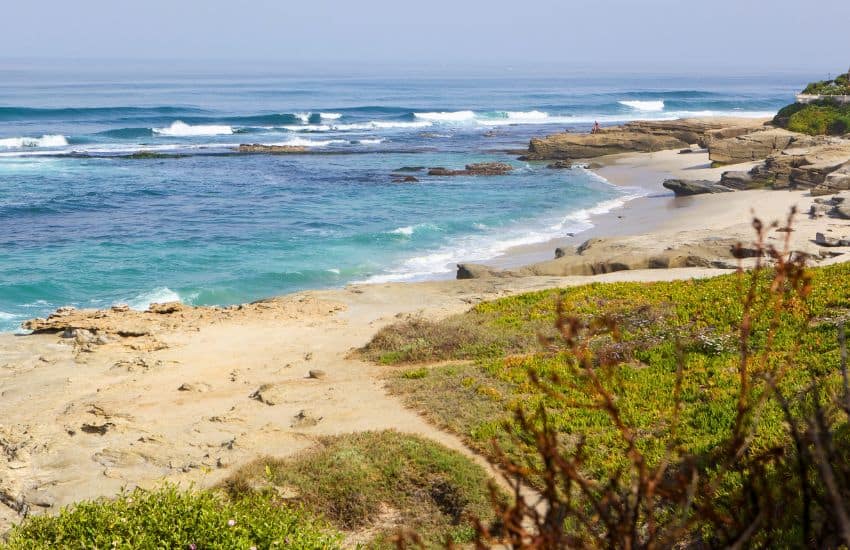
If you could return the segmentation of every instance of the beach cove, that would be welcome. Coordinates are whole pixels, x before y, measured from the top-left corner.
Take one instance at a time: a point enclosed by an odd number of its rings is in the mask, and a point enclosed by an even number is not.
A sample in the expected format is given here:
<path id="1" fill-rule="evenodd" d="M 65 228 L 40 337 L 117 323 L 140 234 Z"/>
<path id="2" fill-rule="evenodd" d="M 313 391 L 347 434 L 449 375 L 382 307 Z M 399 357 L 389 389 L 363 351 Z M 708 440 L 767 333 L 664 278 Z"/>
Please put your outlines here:
<path id="1" fill-rule="evenodd" d="M 588 276 L 543 276 L 526 273 L 426 282 L 355 284 L 338 289 L 308 291 L 230 307 L 194 307 L 175 303 L 153 306 L 147 313 L 120 307 L 101 311 L 63 310 L 47 320 L 29 326 L 43 332 L 28 336 L 0 335 L 1 442 L 9 451 L 0 465 L 3 528 L 17 521 L 16 502 L 26 503 L 28 510 L 51 510 L 78 500 L 114 494 L 127 485 L 155 486 L 163 480 L 211 485 L 222 481 L 234 468 L 259 456 L 289 456 L 312 445 L 321 436 L 387 428 L 422 435 L 467 455 L 488 468 L 486 461 L 468 449 L 457 436 L 437 428 L 385 390 L 385 380 L 393 368 L 365 362 L 352 351 L 365 345 L 379 329 L 410 316 L 435 319 L 462 312 L 482 301 L 540 289 L 616 281 L 654 281 L 709 277 L 734 271 L 735 265 L 656 269 L 633 269 Z M 555 247 L 566 248 L 592 238 L 612 239 L 634 256 L 685 246 L 693 255 L 714 240 L 753 242 L 752 215 L 777 224 L 766 231 L 767 243 L 782 247 L 789 233 L 780 231 L 792 206 L 798 210 L 789 242 L 792 249 L 811 254 L 813 263 L 827 264 L 843 260 L 842 255 L 821 255 L 814 234 L 843 235 L 849 222 L 829 216 L 807 216 L 815 200 L 809 191 L 760 189 L 676 198 L 659 184 L 669 178 L 719 179 L 723 172 L 752 169 L 756 162 L 711 169 L 707 152 L 662 151 L 596 158 L 593 170 L 614 184 L 648 191 L 608 213 L 589 216 L 594 228 L 570 238 L 509 250 L 499 261 L 508 270 L 553 257 Z M 843 254 L 849 248 L 833 247 L 829 251 Z"/>

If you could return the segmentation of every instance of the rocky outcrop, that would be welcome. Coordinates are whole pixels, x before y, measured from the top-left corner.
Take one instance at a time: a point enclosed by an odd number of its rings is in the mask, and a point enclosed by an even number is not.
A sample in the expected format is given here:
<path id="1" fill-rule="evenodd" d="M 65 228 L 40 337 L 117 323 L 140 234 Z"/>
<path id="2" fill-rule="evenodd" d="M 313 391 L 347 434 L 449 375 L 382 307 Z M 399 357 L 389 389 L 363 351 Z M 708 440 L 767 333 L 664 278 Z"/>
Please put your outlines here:
<path id="1" fill-rule="evenodd" d="M 428 176 L 452 176 L 475 175 L 482 175 L 486 176 L 495 175 L 504 175 L 513 170 L 513 166 L 509 164 L 500 162 L 487 162 L 483 163 L 467 164 L 464 170 L 455 170 L 438 167 L 428 169 Z"/>
<path id="2" fill-rule="evenodd" d="M 561 250 L 560 256 L 555 259 L 534 264 L 514 270 L 502 270 L 478 264 L 458 264 L 457 279 L 518 277 L 531 276 L 583 276 L 638 269 L 661 269 L 687 267 L 706 267 L 732 269 L 738 267 L 740 258 L 754 258 L 759 253 L 755 248 L 740 247 L 738 239 L 714 238 L 665 246 L 657 242 L 637 241 L 635 237 L 597 238 L 588 240 L 574 251 Z"/>
<path id="3" fill-rule="evenodd" d="M 812 195 L 821 195 L 832 194 L 842 190 L 850 189 L 850 140 L 833 139 L 821 145 L 788 149 L 770 156 L 762 163 L 750 170 L 749 175 L 753 182 L 761 186 L 768 186 L 774 188 L 795 188 L 812 189 Z"/>
<path id="4" fill-rule="evenodd" d="M 760 160 L 791 147 L 805 147 L 818 144 L 818 138 L 792 132 L 777 127 L 748 133 L 724 139 L 713 139 L 708 142 L 709 158 L 712 162 L 723 164 L 735 164 Z"/>
<path id="5" fill-rule="evenodd" d="M 561 133 L 531 140 L 526 158 L 530 160 L 563 160 L 588 158 L 628 152 L 651 152 L 670 149 L 683 149 L 695 144 L 705 147 L 709 140 L 707 132 L 725 130 L 731 135 L 752 131 L 764 123 L 760 121 L 750 121 L 719 119 L 683 119 L 671 121 L 635 121 L 617 127 L 605 128 L 592 134 Z"/>
<path id="6" fill-rule="evenodd" d="M 676 196 L 689 196 L 703 194 L 729 192 L 734 190 L 719 183 L 706 180 L 693 180 L 669 179 L 664 181 L 662 185 L 666 188 L 672 190 Z"/>
<path id="7" fill-rule="evenodd" d="M 249 144 L 240 144 L 238 148 L 238 153 L 269 154 L 282 154 L 305 153 L 309 152 L 309 148 L 301 146 L 279 145 Z"/>

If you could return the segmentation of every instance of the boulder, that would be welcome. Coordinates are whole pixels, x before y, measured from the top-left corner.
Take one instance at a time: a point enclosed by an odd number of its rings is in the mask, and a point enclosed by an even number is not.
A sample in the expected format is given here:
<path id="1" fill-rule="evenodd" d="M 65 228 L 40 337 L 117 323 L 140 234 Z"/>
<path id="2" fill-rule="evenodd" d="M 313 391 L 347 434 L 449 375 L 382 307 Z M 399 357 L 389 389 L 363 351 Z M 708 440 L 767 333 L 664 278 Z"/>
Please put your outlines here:
<path id="1" fill-rule="evenodd" d="M 829 237 L 820 232 L 816 232 L 815 243 L 821 246 L 828 247 L 843 247 L 850 246 L 850 239 L 841 239 L 833 237 Z"/>
<path id="2" fill-rule="evenodd" d="M 564 160 L 557 160 L 547 165 L 547 169 L 572 169 L 573 165 L 572 161 Z"/>
<path id="3" fill-rule="evenodd" d="M 760 188 L 764 187 L 764 182 L 761 180 L 755 179 L 750 172 L 742 171 L 726 171 L 721 176 L 721 185 L 725 186 L 734 190 L 746 190 Z"/>
<path id="4" fill-rule="evenodd" d="M 716 182 L 705 180 L 696 180 L 666 179 L 662 185 L 666 188 L 672 190 L 676 196 L 688 196 L 701 194 L 729 192 L 733 190 Z"/>
<path id="5" fill-rule="evenodd" d="M 842 202 L 833 207 L 830 214 L 834 217 L 845 219 L 850 219 L 850 203 L 846 202 Z"/>
<path id="6" fill-rule="evenodd" d="M 497 269 L 488 266 L 477 264 L 457 264 L 457 270 L 456 279 L 473 279 L 499 277 L 505 276 L 504 273 Z"/>
<path id="7" fill-rule="evenodd" d="M 832 208 L 832 206 L 824 204 L 812 204 L 809 211 L 809 218 L 816 218 L 821 217 L 829 213 Z"/>

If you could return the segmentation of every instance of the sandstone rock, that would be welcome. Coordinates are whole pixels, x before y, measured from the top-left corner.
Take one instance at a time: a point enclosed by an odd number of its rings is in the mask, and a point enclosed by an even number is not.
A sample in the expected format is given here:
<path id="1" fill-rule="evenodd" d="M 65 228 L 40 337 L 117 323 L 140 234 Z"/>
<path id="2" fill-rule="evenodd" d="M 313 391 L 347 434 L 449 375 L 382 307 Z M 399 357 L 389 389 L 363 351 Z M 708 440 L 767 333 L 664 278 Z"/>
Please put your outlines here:
<path id="1" fill-rule="evenodd" d="M 826 194 L 833 188 L 838 191 L 850 185 L 845 177 L 850 171 L 850 140 L 831 138 L 822 144 L 807 147 L 787 149 L 779 153 L 770 156 L 761 164 L 753 168 L 750 172 L 754 179 L 776 188 L 790 187 L 801 188 L 816 188 L 815 195 Z"/>
<path id="2" fill-rule="evenodd" d="M 718 183 L 705 180 L 693 180 L 669 179 L 664 181 L 662 185 L 666 188 L 672 190 L 676 196 L 687 196 L 710 193 L 719 193 L 732 191 L 732 189 Z"/>
<path id="3" fill-rule="evenodd" d="M 672 121 L 635 121 L 617 127 L 603 128 L 595 134 L 581 134 L 563 133 L 532 139 L 526 156 L 530 160 L 545 160 L 591 158 L 604 155 L 628 152 L 650 152 L 671 149 L 680 149 L 690 148 L 691 143 L 705 147 L 708 141 L 706 134 L 711 130 L 719 130 L 728 126 L 745 127 L 738 131 L 752 131 L 762 122 L 758 121 L 747 122 L 718 119 L 683 119 Z"/>
<path id="4" fill-rule="evenodd" d="M 178 312 L 186 308 L 186 306 L 180 302 L 172 301 L 173 302 L 157 303 L 151 303 L 147 311 L 152 313 L 161 314 L 169 314 L 173 313 Z"/>
<path id="5" fill-rule="evenodd" d="M 709 267 L 729 269 L 736 269 L 740 258 L 752 258 L 760 253 L 755 248 L 739 247 L 736 239 L 719 238 L 702 240 L 692 243 L 682 243 L 666 247 L 659 243 L 642 241 L 636 245 L 634 240 L 640 237 L 594 238 L 582 243 L 573 255 L 564 255 L 556 259 L 537 263 L 514 270 L 502 271 L 486 266 L 473 266 L 471 270 L 468 263 L 459 265 L 458 278 L 482 278 L 505 277 L 594 275 L 624 270 L 690 267 Z"/>
<path id="6" fill-rule="evenodd" d="M 249 144 L 240 144 L 238 147 L 238 153 L 250 153 L 254 154 L 258 153 L 267 154 L 282 154 L 305 153 L 309 152 L 309 148 L 301 146 L 277 145 Z"/>
<path id="7" fill-rule="evenodd" d="M 729 188 L 736 190 L 743 190 L 754 189 L 764 187 L 763 181 L 754 179 L 751 173 L 743 171 L 727 171 L 722 174 L 720 183 Z"/>
<path id="8" fill-rule="evenodd" d="M 502 276 L 502 272 L 491 267 L 477 264 L 457 264 L 457 270 L 456 279 L 472 279 L 498 277 Z"/>
<path id="9" fill-rule="evenodd" d="M 832 216 L 844 219 L 850 219 L 850 203 L 842 202 L 834 206 L 830 213 Z"/>
<path id="10" fill-rule="evenodd" d="M 111 307 L 111 311 L 114 312 L 118 313 L 122 313 L 130 311 L 130 309 L 129 305 L 125 304 L 116 304 Z"/>
<path id="11" fill-rule="evenodd" d="M 556 259 L 559 258 L 569 255 L 575 254 L 575 250 L 570 248 L 559 247 L 555 249 L 555 253 L 554 254 Z"/>
<path id="12" fill-rule="evenodd" d="M 418 178 L 409 175 L 393 174 L 393 183 L 415 183 L 419 182 Z"/>
<path id="13" fill-rule="evenodd" d="M 816 232 L 815 243 L 821 246 L 828 247 L 843 247 L 850 246 L 850 239 L 841 239 L 827 236 L 820 232 Z"/>
<path id="14" fill-rule="evenodd" d="M 393 171 L 396 172 L 419 172 L 425 170 L 425 167 L 421 166 L 403 166 Z"/>
<path id="15" fill-rule="evenodd" d="M 819 142 L 817 138 L 777 128 L 771 128 L 724 139 L 711 140 L 708 144 L 709 156 L 711 161 L 723 164 L 733 164 L 763 159 L 773 154 L 793 146 L 797 147 L 814 145 Z"/>
<path id="16" fill-rule="evenodd" d="M 326 378 L 327 374 L 324 370 L 317 369 L 313 369 L 308 371 L 308 377 L 314 379 L 322 379 Z"/>
<path id="17" fill-rule="evenodd" d="M 557 160 L 547 165 L 547 169 L 572 169 L 573 165 L 572 161 L 564 160 Z"/>
<path id="18" fill-rule="evenodd" d="M 841 191 L 830 198 L 830 203 L 835 205 L 843 203 L 850 201 L 850 191 Z"/>
<path id="19" fill-rule="evenodd" d="M 809 211 L 809 218 L 816 218 L 821 217 L 829 213 L 832 208 L 832 205 L 820 204 L 812 204 Z"/>
<path id="20" fill-rule="evenodd" d="M 466 165 L 465 170 L 455 170 L 438 167 L 429 169 L 428 175 L 433 176 L 449 176 L 472 175 L 503 175 L 513 170 L 513 168 L 510 164 L 498 162 L 488 162 L 484 163 L 477 163 Z"/>

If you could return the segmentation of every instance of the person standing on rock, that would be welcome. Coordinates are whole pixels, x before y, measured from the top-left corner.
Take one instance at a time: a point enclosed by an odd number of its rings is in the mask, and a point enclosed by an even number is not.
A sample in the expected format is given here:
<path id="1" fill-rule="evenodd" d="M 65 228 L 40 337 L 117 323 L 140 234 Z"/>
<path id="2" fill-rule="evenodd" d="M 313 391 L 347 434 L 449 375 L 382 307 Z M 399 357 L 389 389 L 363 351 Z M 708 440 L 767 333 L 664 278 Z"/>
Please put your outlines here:
<path id="1" fill-rule="evenodd" d="M 601 127 L 600 126 L 598 122 L 599 121 L 594 121 L 593 128 L 592 126 L 591 134 L 593 134 L 598 133 Z"/>

